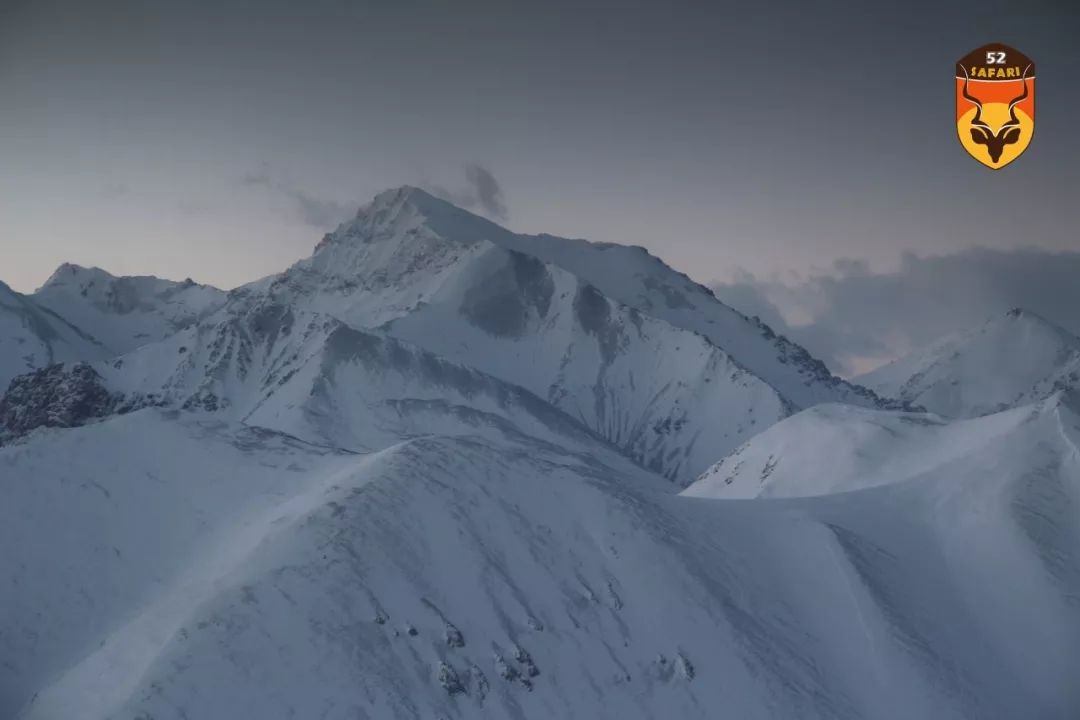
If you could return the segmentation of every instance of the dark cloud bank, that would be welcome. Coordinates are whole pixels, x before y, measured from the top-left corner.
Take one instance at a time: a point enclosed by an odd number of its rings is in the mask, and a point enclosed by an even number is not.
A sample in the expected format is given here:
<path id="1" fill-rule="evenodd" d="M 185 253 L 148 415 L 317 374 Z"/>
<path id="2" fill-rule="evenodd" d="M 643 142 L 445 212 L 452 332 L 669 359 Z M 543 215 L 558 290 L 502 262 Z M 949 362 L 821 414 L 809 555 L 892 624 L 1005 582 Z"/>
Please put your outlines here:
<path id="1" fill-rule="evenodd" d="M 973 249 L 950 255 L 928 257 L 906 254 L 898 272 L 873 274 L 862 261 L 838 261 L 831 272 L 793 283 L 743 274 L 734 281 L 713 286 L 718 298 L 747 314 L 759 316 L 774 329 L 799 342 L 841 374 L 854 374 L 950 333 L 976 326 L 1016 306 L 1031 310 L 1080 336 L 1080 252 L 1051 252 L 1033 248 L 1008 251 Z"/>

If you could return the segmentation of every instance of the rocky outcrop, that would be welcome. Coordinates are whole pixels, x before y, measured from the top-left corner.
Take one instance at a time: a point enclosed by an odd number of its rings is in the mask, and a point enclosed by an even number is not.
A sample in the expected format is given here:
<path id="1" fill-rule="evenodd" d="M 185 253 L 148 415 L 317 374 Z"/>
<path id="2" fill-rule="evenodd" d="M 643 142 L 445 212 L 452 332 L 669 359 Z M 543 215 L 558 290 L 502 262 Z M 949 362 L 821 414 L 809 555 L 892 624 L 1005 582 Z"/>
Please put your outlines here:
<path id="1" fill-rule="evenodd" d="M 122 399 L 104 388 L 100 375 L 87 363 L 77 363 L 70 366 L 55 364 L 15 378 L 0 402 L 0 442 L 22 436 L 39 427 L 76 427 L 91 419 L 103 417 L 116 411 Z"/>

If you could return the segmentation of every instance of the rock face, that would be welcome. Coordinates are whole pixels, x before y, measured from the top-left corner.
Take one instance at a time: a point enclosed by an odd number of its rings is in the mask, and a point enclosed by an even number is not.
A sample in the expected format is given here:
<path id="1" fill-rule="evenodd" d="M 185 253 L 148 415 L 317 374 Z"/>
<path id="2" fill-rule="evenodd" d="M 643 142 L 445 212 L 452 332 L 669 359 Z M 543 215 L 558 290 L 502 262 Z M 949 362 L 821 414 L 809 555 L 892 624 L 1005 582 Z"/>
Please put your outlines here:
<path id="1" fill-rule="evenodd" d="M 87 363 L 78 363 L 70 367 L 56 364 L 16 378 L 0 401 L 0 439 L 18 437 L 40 427 L 63 428 L 75 427 L 95 418 L 105 417 L 117 409 L 120 399 L 103 386 L 101 376 Z"/>
<path id="2" fill-rule="evenodd" d="M 455 669 L 451 666 L 444 662 L 440 662 L 439 665 L 437 679 L 442 688 L 451 696 L 467 692 L 465 687 Z"/>

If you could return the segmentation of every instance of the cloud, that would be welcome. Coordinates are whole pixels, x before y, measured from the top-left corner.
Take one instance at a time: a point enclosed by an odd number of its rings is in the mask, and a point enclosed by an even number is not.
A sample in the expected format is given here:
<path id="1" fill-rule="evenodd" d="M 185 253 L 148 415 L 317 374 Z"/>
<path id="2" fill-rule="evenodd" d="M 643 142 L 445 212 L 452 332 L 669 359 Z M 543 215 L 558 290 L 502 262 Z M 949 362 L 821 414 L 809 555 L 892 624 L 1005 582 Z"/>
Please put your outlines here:
<path id="1" fill-rule="evenodd" d="M 265 167 L 257 173 L 249 174 L 242 179 L 243 184 L 250 186 L 265 187 L 288 201 L 297 218 L 305 224 L 323 230 L 331 229 L 351 217 L 356 210 L 332 200 L 320 199 L 275 177 Z"/>
<path id="2" fill-rule="evenodd" d="M 332 200 L 319 198 L 286 181 L 272 171 L 269 165 L 264 164 L 257 172 L 249 173 L 240 180 L 246 186 L 264 188 L 287 202 L 290 212 L 304 224 L 323 230 L 332 229 L 355 214 L 355 209 Z M 450 189 L 434 183 L 421 184 L 428 191 L 461 207 L 479 211 L 494 219 L 504 222 L 508 220 L 508 212 L 501 185 L 490 170 L 478 164 L 469 164 L 464 167 L 464 181 L 459 189 Z"/>
<path id="3" fill-rule="evenodd" d="M 508 219 L 508 213 L 500 185 L 492 173 L 487 169 L 479 165 L 473 164 L 466 167 L 466 178 L 471 185 L 479 206 L 490 216 L 504 220 Z"/>
<path id="4" fill-rule="evenodd" d="M 1008 251 L 977 248 L 945 256 L 922 257 L 912 254 L 904 255 L 900 269 L 891 273 L 873 273 L 863 261 L 838 261 L 830 272 L 792 282 L 743 274 L 731 281 L 713 286 L 720 299 L 749 315 L 757 315 L 779 332 L 798 342 L 841 374 L 859 373 L 950 333 L 971 328 L 1016 306 L 1028 309 L 1080 336 L 1080 252 L 1051 252 L 1033 248 Z"/>
<path id="5" fill-rule="evenodd" d="M 461 207 L 469 209 L 478 209 L 491 218 L 506 222 L 509 218 L 508 210 L 500 183 L 490 170 L 478 164 L 470 164 L 465 167 L 466 187 L 459 190 L 453 190 L 437 184 L 428 183 L 424 186 L 429 192 Z"/>

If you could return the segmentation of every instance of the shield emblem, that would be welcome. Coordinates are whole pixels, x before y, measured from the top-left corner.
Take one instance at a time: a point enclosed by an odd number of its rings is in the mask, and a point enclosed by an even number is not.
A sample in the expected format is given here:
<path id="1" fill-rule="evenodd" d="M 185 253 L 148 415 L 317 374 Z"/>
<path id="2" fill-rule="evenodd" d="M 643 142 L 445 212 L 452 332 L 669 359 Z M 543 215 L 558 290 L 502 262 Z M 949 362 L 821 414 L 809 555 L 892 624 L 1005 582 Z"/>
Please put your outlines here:
<path id="1" fill-rule="evenodd" d="M 972 51 L 958 61 L 956 67 L 956 120 L 958 137 L 965 150 L 980 163 L 995 170 L 1004 167 L 1019 157 L 1028 147 L 1033 136 L 1035 119 L 1035 67 L 1033 61 L 1021 52 L 1004 44 L 992 43 Z"/>

